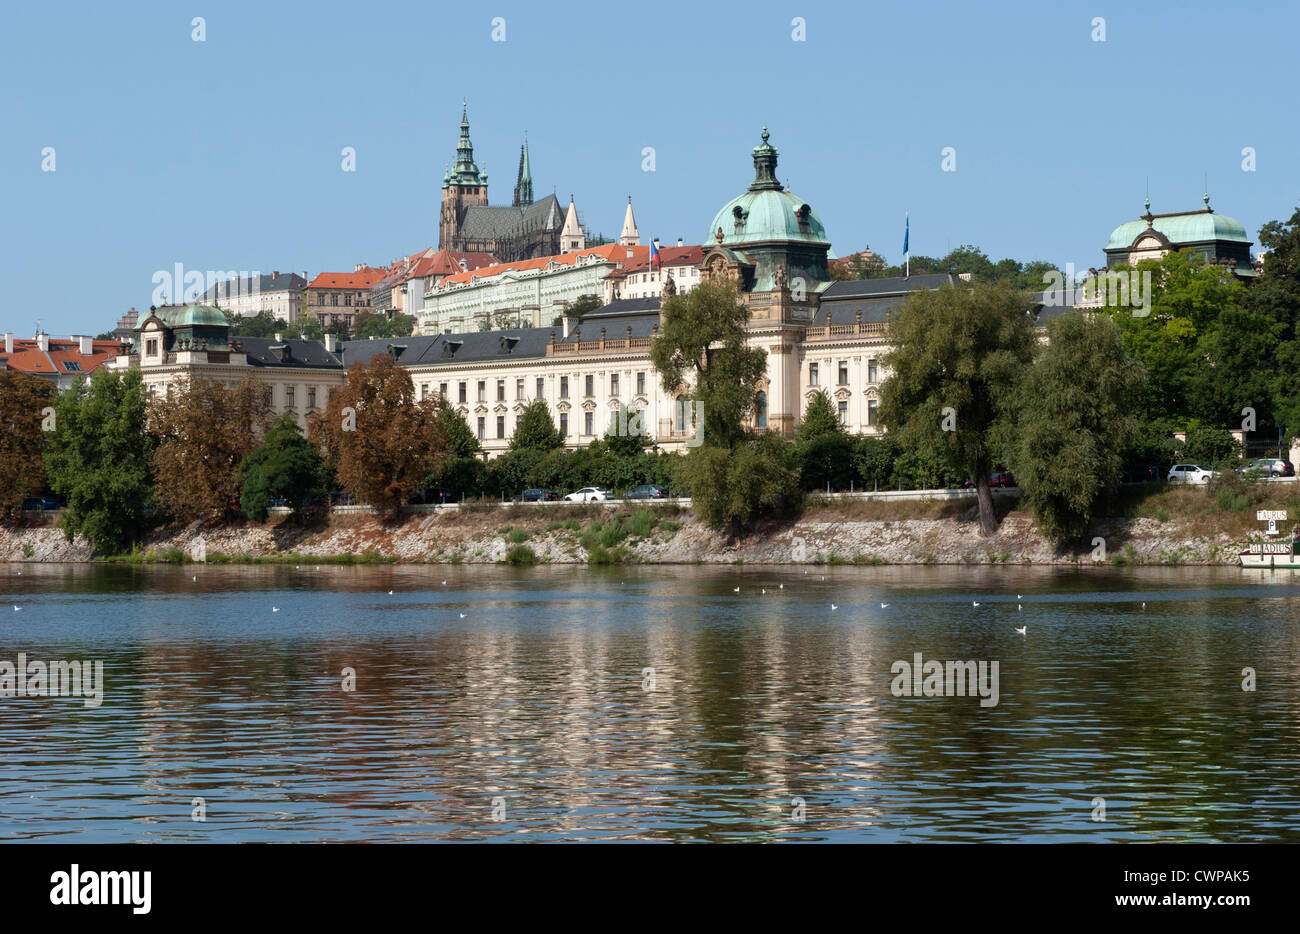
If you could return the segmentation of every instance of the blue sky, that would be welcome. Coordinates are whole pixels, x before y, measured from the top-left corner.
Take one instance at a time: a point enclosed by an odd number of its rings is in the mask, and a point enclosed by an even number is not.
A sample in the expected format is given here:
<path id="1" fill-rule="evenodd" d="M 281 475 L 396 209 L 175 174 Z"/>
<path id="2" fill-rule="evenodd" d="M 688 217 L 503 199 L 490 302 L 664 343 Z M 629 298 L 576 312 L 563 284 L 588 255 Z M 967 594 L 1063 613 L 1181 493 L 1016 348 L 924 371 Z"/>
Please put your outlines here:
<path id="1" fill-rule="evenodd" d="M 1098 266 L 1109 230 L 1140 213 L 1148 177 L 1155 212 L 1197 208 L 1208 172 L 1212 206 L 1242 221 L 1254 240 L 1262 222 L 1290 216 L 1300 201 L 1300 128 L 1293 101 L 1296 4 L 1261 2 L 1236 10 L 1209 2 L 976 4 L 762 2 L 686 4 L 230 3 L 199 0 L 189 3 L 10 4 L 0 34 L 0 176 L 3 180 L 0 265 L 8 301 L 2 328 L 30 337 L 37 318 L 52 335 L 109 330 L 126 308 L 149 306 L 155 271 L 173 268 L 316 272 L 380 264 L 436 244 L 443 164 L 454 159 L 462 97 L 468 97 L 476 158 L 487 166 L 492 203 L 510 203 L 522 134 L 528 134 L 536 194 L 574 195 L 590 229 L 616 235 L 630 193 L 642 236 L 701 243 L 715 211 L 752 179 L 751 150 L 764 123 L 781 154 L 777 175 L 820 214 L 838 255 L 870 246 L 891 261 L 900 260 L 904 213 L 910 212 L 912 253 L 939 255 L 962 243 L 975 243 L 991 255 Z M 956 149 L 956 172 L 941 172 L 941 150 Z M 344 146 L 356 149 L 356 172 L 340 170 Z M 206 42 L 191 41 L 195 15 L 206 20 Z M 1094 17 L 1105 17 L 1106 42 L 1092 41 Z M 1243 172 L 1241 151 L 1256 150 L 1257 171 Z M 492 42 L 492 19 L 505 18 L 505 42 Z M 55 148 L 55 172 L 41 171 L 44 148 Z M 793 18 L 805 20 L 806 42 L 792 41 Z M 656 171 L 641 171 L 646 146 L 655 148 Z"/>

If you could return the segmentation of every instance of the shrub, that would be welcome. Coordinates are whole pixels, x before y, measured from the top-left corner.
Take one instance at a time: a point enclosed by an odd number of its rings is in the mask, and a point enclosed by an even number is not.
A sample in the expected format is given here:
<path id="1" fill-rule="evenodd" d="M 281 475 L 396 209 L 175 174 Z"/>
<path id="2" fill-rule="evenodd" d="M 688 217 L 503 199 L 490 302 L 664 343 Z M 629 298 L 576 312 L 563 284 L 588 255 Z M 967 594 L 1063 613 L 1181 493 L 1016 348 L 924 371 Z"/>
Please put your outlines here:
<path id="1" fill-rule="evenodd" d="M 506 559 L 506 563 L 514 565 L 528 565 L 535 564 L 537 559 L 533 549 L 525 545 L 516 545 L 507 552 Z"/>
<path id="2" fill-rule="evenodd" d="M 523 529 L 515 528 L 508 531 L 506 537 L 508 541 L 517 544 L 530 540 L 530 533 Z"/>

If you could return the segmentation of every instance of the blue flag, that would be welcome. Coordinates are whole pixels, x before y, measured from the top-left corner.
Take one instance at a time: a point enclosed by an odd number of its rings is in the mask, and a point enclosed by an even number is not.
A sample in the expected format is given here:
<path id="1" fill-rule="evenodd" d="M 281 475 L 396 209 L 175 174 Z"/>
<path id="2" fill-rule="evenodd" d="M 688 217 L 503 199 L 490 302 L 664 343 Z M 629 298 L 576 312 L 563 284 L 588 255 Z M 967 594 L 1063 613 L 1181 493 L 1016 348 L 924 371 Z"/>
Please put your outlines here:
<path id="1" fill-rule="evenodd" d="M 906 258 L 909 252 L 910 217 L 905 215 L 905 233 L 903 245 L 903 252 Z"/>

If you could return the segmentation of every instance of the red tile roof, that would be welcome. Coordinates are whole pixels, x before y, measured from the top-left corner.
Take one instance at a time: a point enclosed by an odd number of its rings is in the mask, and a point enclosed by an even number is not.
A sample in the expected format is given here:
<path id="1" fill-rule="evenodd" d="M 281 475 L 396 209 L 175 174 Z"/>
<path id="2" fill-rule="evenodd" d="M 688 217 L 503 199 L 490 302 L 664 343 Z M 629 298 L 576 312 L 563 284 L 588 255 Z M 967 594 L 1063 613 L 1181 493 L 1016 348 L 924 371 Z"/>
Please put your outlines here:
<path id="1" fill-rule="evenodd" d="M 703 248 L 699 245 L 660 247 L 660 260 L 663 267 L 691 265 L 700 265 L 703 257 Z M 628 275 L 650 271 L 650 259 L 647 247 L 647 255 L 643 258 L 625 261 L 621 269 L 613 270 L 607 278 L 623 278 Z"/>
<path id="2" fill-rule="evenodd" d="M 92 372 L 122 352 L 121 342 L 114 340 L 92 340 L 92 354 L 86 355 L 81 354 L 79 340 L 49 338 L 49 352 L 40 350 L 35 339 L 14 339 L 14 354 L 6 354 L 0 343 L 0 366 L 28 373 L 50 377 L 60 375 Z M 70 362 L 76 365 L 71 368 L 67 367 Z"/>
<path id="3" fill-rule="evenodd" d="M 387 270 L 373 267 L 364 267 L 352 272 L 321 272 L 308 284 L 307 288 L 312 289 L 328 288 L 347 289 L 368 289 L 387 274 Z"/>
<path id="4" fill-rule="evenodd" d="M 493 254 L 484 252 L 456 252 L 430 248 L 398 260 L 388 267 L 383 278 L 376 284 L 388 287 L 399 285 L 413 278 L 443 277 L 457 274 L 463 271 L 460 264 L 462 260 L 469 271 L 500 263 Z"/>
<path id="5" fill-rule="evenodd" d="M 626 247 L 618 244 L 607 244 L 602 246 L 556 255 L 488 266 L 474 271 L 457 273 L 444 279 L 441 286 L 468 285 L 472 279 L 490 278 L 508 271 L 523 271 L 543 269 L 551 263 L 570 266 L 576 265 L 580 256 L 598 256 L 605 260 L 623 264 L 649 260 L 649 246 Z M 631 258 L 627 254 L 629 250 L 633 252 Z"/>

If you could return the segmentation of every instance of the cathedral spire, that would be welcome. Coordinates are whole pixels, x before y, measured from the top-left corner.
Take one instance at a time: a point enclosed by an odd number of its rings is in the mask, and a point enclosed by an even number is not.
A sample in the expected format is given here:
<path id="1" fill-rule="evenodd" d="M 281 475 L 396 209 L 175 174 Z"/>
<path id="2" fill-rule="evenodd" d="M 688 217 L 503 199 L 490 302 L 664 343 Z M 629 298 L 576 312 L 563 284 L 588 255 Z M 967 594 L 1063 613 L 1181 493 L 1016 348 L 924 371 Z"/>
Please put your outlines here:
<path id="1" fill-rule="evenodd" d="M 469 123 L 467 115 L 467 103 L 462 109 L 462 119 L 460 125 L 460 136 L 457 148 L 457 158 L 456 163 L 451 173 L 451 183 L 460 186 L 475 186 L 486 185 L 486 179 L 480 175 L 479 168 L 474 164 L 473 147 L 469 133 Z"/>
<path id="2" fill-rule="evenodd" d="M 521 150 L 519 166 L 513 204 L 517 207 L 527 207 L 533 203 L 533 189 L 527 140 L 526 135 Z"/>
<path id="3" fill-rule="evenodd" d="M 622 229 L 618 241 L 620 245 L 631 246 L 639 245 L 639 236 L 633 212 L 630 194 L 629 196 Z"/>
<path id="4" fill-rule="evenodd" d="M 581 250 L 585 248 L 585 235 L 581 226 L 572 194 L 567 210 L 563 228 L 561 232 L 561 252 L 572 252 Z"/>

